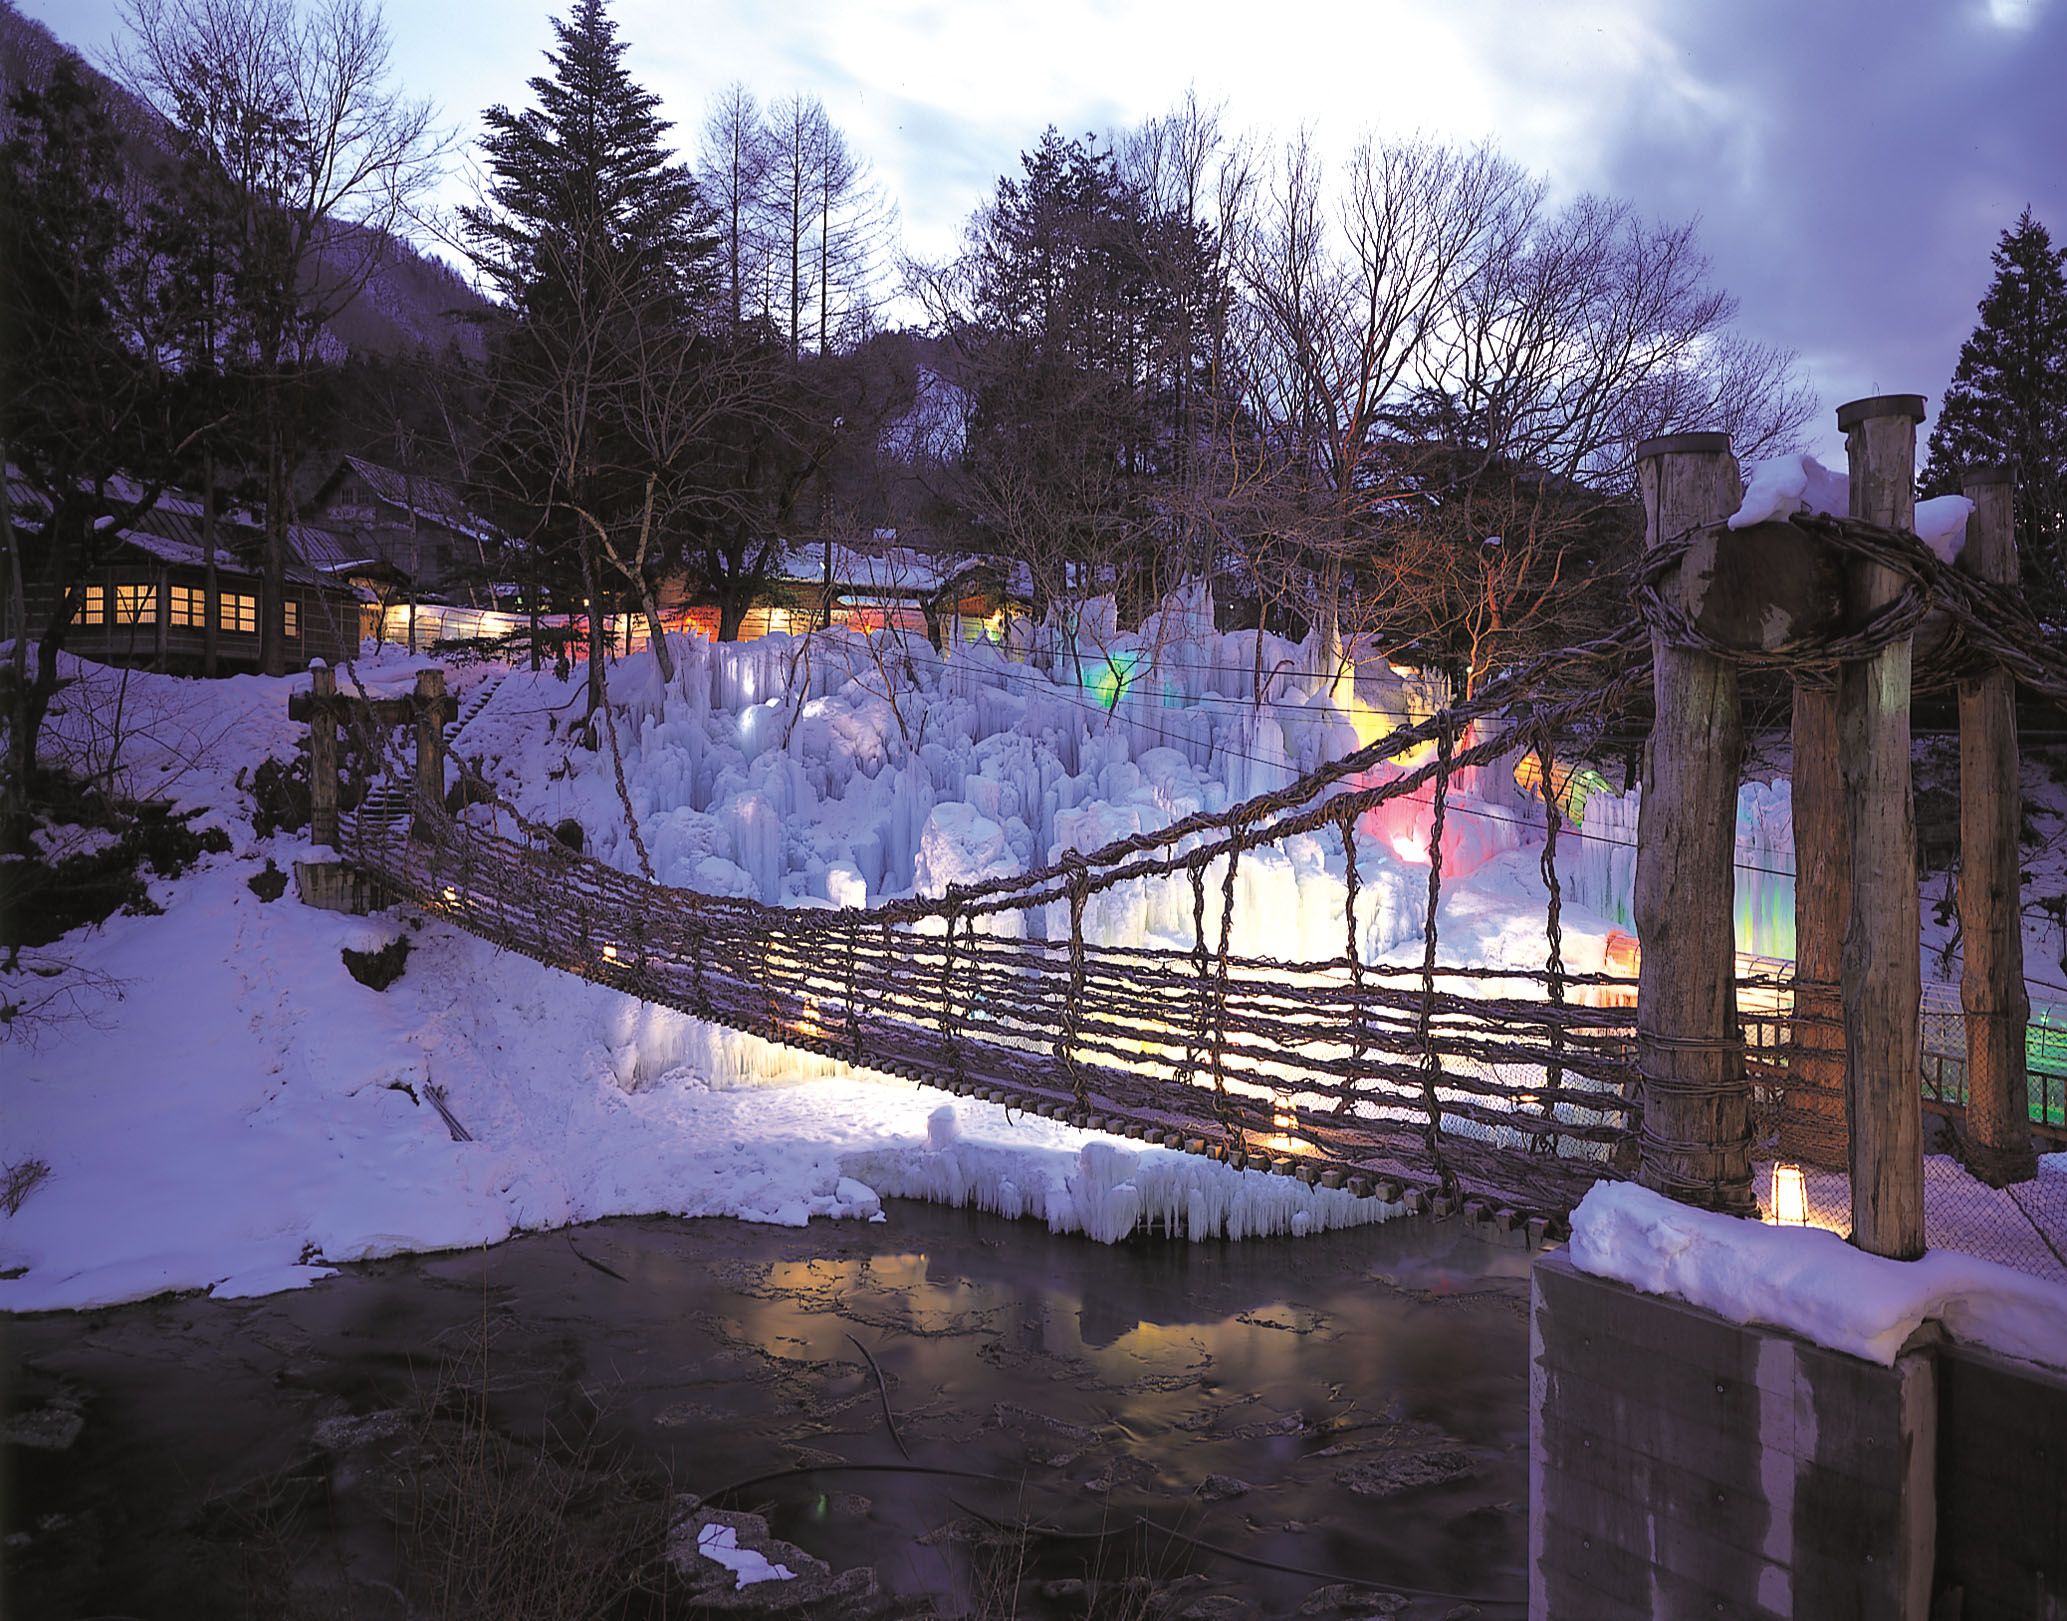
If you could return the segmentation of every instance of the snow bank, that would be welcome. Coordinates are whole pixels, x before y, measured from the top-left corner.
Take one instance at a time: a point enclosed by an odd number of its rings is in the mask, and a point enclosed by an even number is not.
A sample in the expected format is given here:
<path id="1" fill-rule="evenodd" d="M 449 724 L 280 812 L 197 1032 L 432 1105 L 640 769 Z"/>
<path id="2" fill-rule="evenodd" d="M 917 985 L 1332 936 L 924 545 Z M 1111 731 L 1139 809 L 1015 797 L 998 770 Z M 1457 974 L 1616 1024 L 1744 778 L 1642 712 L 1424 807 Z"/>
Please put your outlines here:
<path id="1" fill-rule="evenodd" d="M 1684 1206 L 1630 1182 L 1601 1182 L 1589 1192 L 1574 1213 L 1569 1253 L 1581 1271 L 1622 1282 L 1647 1293 L 1673 1296 L 1735 1322 L 1780 1328 L 1823 1346 L 1887 1365 L 1924 1321 L 1939 1321 L 1955 1338 L 2011 1356 L 2058 1366 L 2067 1365 L 2067 1287 L 1955 1252 L 1934 1250 L 1916 1262 L 1898 1262 L 1860 1252 L 1833 1233 L 1809 1227 L 1777 1227 Z"/>
<path id="2" fill-rule="evenodd" d="M 1392 1215 L 1380 1203 L 962 1101 L 942 1119 L 935 1094 L 717 1029 L 505 954 L 442 923 L 401 913 L 361 921 L 256 898 L 246 879 L 311 853 L 295 836 L 255 836 L 247 784 L 262 761 L 292 761 L 306 730 L 286 714 L 307 676 L 193 681 L 69 662 L 52 740 L 136 792 L 202 808 L 233 844 L 176 883 L 152 882 L 160 916 L 117 916 L 54 949 L 96 999 L 41 1047 L 10 1037 L 0 1128 L 10 1159 L 41 1157 L 52 1172 L 0 1231 L 1 1311 L 98 1306 L 180 1289 L 241 1295 L 309 1284 L 348 1260 L 493 1242 L 511 1233 L 623 1214 L 667 1213 L 798 1224 L 817 1218 L 877 1220 L 893 1195 L 976 1205 L 1110 1242 L 1149 1225 L 1196 1239 L 1311 1233 Z M 1274 787 L 1433 705 L 1436 686 L 1382 667 L 1346 673 L 1313 645 L 1216 630 L 1197 592 L 1129 635 L 1092 604 L 1082 659 L 1033 634 L 1045 664 L 1011 663 L 997 649 L 834 634 L 723 645 L 672 637 L 673 679 L 649 650 L 612 663 L 609 678 L 627 791 L 660 881 L 787 904 L 859 905 L 1014 873 Z M 583 675 L 474 665 L 447 672 L 465 719 L 450 740 L 532 818 L 580 825 L 586 850 L 629 871 L 638 866 L 609 750 L 581 734 Z M 1451 802 L 1452 880 L 1443 889 L 1442 961 L 1538 966 L 1546 957 L 1544 884 L 1511 816 L 1460 792 Z M 1237 953 L 1312 961 L 1342 952 L 1348 863 L 1332 833 L 1247 851 L 1237 873 L 1233 943 Z M 1358 946 L 1371 961 L 1420 941 L 1427 888 L 1426 803 L 1401 803 L 1358 827 Z M 1183 880 L 1138 882 L 1093 898 L 1086 932 L 1111 944 L 1192 944 L 1190 888 Z M 341 690 L 401 694 L 435 660 L 389 648 L 338 674 Z M 407 930 L 414 945 L 404 977 L 383 994 L 350 980 L 338 951 L 379 947 Z M 1596 967 L 1607 924 L 1567 906 L 1564 950 L 1574 969 Z M 455 1143 L 429 1097 L 434 1085 L 473 1140 Z M 1221 875 L 1207 873 L 1209 939 L 1218 935 Z M 1023 927 L 1066 929 L 1066 917 L 1034 913 Z"/>
<path id="3" fill-rule="evenodd" d="M 179 883 L 153 885 L 163 916 L 118 917 L 65 943 L 83 963 L 122 982 L 125 995 L 36 1049 L 11 1049 L 0 1126 L 10 1157 L 41 1156 L 51 1174 L 0 1227 L 0 1271 L 0 1311 L 89 1308 L 185 1289 L 237 1297 L 314 1283 L 342 1261 L 490 1243 L 516 1232 L 626 1214 L 714 1215 L 792 1226 L 817 1218 L 881 1220 L 884 1197 L 910 1196 L 1001 1211 L 1111 1243 L 1151 1221 L 1197 1238 L 1316 1232 L 1394 1214 L 1380 1203 L 959 1100 L 701 1023 L 507 954 L 439 923 L 350 918 L 254 897 L 244 882 L 261 863 L 249 854 L 217 858 Z M 377 944 L 406 931 L 415 942 L 404 977 L 380 994 L 349 979 L 339 948 Z M 474 1140 L 455 1142 L 426 1094 L 434 1084 Z"/>

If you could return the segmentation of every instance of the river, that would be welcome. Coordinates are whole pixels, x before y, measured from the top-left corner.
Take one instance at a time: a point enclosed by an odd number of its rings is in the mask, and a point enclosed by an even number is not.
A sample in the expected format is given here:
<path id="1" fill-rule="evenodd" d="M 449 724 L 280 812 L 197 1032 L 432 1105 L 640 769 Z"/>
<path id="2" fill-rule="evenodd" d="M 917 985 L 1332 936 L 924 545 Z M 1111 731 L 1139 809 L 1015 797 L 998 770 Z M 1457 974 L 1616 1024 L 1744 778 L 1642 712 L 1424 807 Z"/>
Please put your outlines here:
<path id="1" fill-rule="evenodd" d="M 361 1263 L 311 1288 L 246 1302 L 185 1298 L 6 1322 L 5 1610 L 20 1617 L 336 1616 L 715 1613 L 745 1604 L 771 1614 L 1222 1617 L 1514 1614 L 1523 1589 L 1527 1494 L 1526 1257 L 1445 1222 L 1405 1221 L 1293 1241 L 1195 1244 L 1151 1236 L 1109 1247 L 993 1216 L 896 1201 L 884 1222 L 783 1229 L 712 1220 L 626 1219 L 515 1239 L 485 1250 Z M 745 1587 L 694 1547 L 711 1536 L 819 1567 Z"/>

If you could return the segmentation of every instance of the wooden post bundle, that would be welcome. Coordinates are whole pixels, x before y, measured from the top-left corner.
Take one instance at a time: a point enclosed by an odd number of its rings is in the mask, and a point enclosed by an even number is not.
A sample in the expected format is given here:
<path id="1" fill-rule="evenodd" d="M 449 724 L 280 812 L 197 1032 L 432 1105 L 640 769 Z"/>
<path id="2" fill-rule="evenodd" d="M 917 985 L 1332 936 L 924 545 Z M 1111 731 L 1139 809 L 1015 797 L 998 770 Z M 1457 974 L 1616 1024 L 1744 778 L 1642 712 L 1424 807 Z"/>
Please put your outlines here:
<path id="1" fill-rule="evenodd" d="M 2031 1179 L 2038 1172 L 2030 1129 L 2026 1039 L 2029 1011 L 2022 952 L 2019 857 L 2021 805 L 2013 675 L 1997 666 L 1960 682 L 1958 694 L 1961 769 L 1959 902 L 1964 958 L 1961 986 L 1968 1063 L 1967 1164 L 1977 1176 L 1995 1186 Z M 1975 503 L 1958 566 L 1986 581 L 2013 586 L 2017 578 L 2012 479 L 2004 469 L 1974 469 L 1963 478 L 1963 492 Z"/>
<path id="2" fill-rule="evenodd" d="M 1655 714 L 1641 804 L 1634 915 L 1643 948 L 1639 973 L 1638 1055 L 1643 1081 L 1643 1148 L 1638 1180 L 1681 1201 L 1739 1214 L 1752 1214 L 1749 1099 L 1735 999 L 1734 850 L 1742 728 L 1735 667 L 1714 653 L 1681 646 L 1653 626 Z M 1688 433 L 1649 441 L 1638 447 L 1638 475 L 1646 510 L 1646 551 L 1669 547 L 1690 529 L 1726 520 L 1742 499 L 1737 470 L 1725 433 Z M 1716 536 L 1699 536 L 1660 592 L 1690 619 L 1698 617 L 1716 569 Z"/>
<path id="3" fill-rule="evenodd" d="M 335 849 L 339 847 L 339 802 L 337 718 L 334 703 L 336 690 L 335 673 L 324 663 L 318 660 L 310 665 L 311 694 L 310 721 L 310 838 L 313 845 Z"/>
<path id="4" fill-rule="evenodd" d="M 1905 633 L 1867 657 L 1842 665 L 1839 690 L 1839 727 L 1851 860 L 1850 910 L 1842 954 L 1853 1242 L 1868 1252 L 1899 1259 L 1917 1259 L 1924 1251 L 1919 1053 L 1920 919 L 1910 767 L 1911 640 Z M 1924 407 L 1920 395 L 1887 395 L 1855 401 L 1837 408 L 1838 428 L 1847 435 L 1851 517 L 1901 530 L 1914 529 L 1914 443 Z M 1901 573 L 1855 559 L 1847 567 L 1847 607 L 1860 624 L 1898 598 L 1905 583 Z"/>
<path id="5" fill-rule="evenodd" d="M 436 669 L 420 671 L 416 680 L 416 747 L 412 833 L 419 837 L 430 837 L 444 811 L 444 748 L 443 725 L 446 715 L 444 671 Z"/>

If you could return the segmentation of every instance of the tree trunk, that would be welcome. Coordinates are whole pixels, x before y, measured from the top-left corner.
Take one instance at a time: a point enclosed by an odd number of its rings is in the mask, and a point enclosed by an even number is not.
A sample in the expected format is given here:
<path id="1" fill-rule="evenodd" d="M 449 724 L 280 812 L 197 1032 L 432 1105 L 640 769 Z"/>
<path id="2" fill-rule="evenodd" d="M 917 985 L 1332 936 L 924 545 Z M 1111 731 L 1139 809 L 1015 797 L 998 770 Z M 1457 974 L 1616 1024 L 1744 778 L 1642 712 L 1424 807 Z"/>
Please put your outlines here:
<path id="1" fill-rule="evenodd" d="M 1853 1243 L 1871 1253 L 1906 1261 L 1924 1253 L 1920 1072 L 1920 923 L 1910 765 L 1911 640 L 1905 635 L 1871 656 L 1842 665 L 1839 694 L 1840 745 L 1851 852 L 1851 898 L 1843 961 Z M 1852 402 L 1838 409 L 1838 427 L 1847 434 L 1852 516 L 1903 530 L 1914 528 L 1914 431 L 1924 412 L 1921 396 L 1892 395 Z M 1893 570 L 1852 560 L 1847 565 L 1847 605 L 1855 622 L 1887 606 L 1902 590 L 1903 578 Z"/>
<path id="2" fill-rule="evenodd" d="M 720 586 L 718 593 L 719 619 L 718 640 L 722 642 L 737 641 L 750 605 L 750 596 L 728 580 Z"/>
<path id="3" fill-rule="evenodd" d="M 214 454 L 211 446 L 204 454 L 203 487 L 202 544 L 204 555 L 204 626 L 203 675 L 211 679 L 218 677 L 220 654 L 220 593 L 216 557 L 216 487 Z"/>
<path id="4" fill-rule="evenodd" d="M 657 599 L 650 586 L 642 577 L 638 585 L 638 593 L 642 611 L 648 625 L 650 643 L 664 683 L 672 684 L 674 677 L 674 663 Z"/>
<path id="5" fill-rule="evenodd" d="M 583 541 L 582 554 L 589 650 L 587 714 L 592 718 L 600 711 L 606 700 L 604 661 L 606 654 L 603 603 L 595 544 L 591 541 Z"/>
<path id="6" fill-rule="evenodd" d="M 261 673 L 270 676 L 285 675 L 284 620 L 283 610 L 286 560 L 286 483 L 285 452 L 277 420 L 279 405 L 276 399 L 270 404 L 267 434 L 267 485 L 266 518 L 259 607 L 259 656 Z"/>
<path id="7" fill-rule="evenodd" d="M 25 582 L 20 555 L 20 538 L 13 526 L 10 489 L 4 472 L 8 464 L 6 440 L 0 437 L 0 541 L 6 544 L 9 562 L 11 656 L 13 684 L 10 736 L 12 754 L 5 784 L 4 805 L 0 805 L 0 851 L 15 853 L 27 849 L 29 824 L 29 780 L 34 761 L 35 730 L 29 723 L 28 640 Z"/>

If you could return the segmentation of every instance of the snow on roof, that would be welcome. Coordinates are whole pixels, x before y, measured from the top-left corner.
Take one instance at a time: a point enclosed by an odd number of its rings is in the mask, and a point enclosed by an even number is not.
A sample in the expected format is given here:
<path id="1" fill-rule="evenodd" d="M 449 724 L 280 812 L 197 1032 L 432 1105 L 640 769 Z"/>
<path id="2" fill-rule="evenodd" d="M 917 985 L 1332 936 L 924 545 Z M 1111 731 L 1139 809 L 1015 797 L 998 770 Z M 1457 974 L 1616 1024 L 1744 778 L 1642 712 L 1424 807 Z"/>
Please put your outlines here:
<path id="1" fill-rule="evenodd" d="M 499 545 L 505 540 L 494 525 L 476 515 L 450 483 L 429 476 L 401 471 L 356 456 L 346 455 L 342 464 L 359 477 L 375 501 L 439 524 L 484 544 Z"/>
<path id="2" fill-rule="evenodd" d="M 174 566 L 203 567 L 206 561 L 206 554 L 202 546 L 194 542 L 133 528 L 124 532 L 120 538 L 126 545 Z M 218 570 L 239 574 L 251 574 L 256 571 L 233 553 L 218 547 L 214 555 Z"/>
<path id="3" fill-rule="evenodd" d="M 830 547 L 832 579 L 837 586 L 887 595 L 930 597 L 944 586 L 982 567 L 1003 576 L 1008 593 L 1024 598 L 1032 595 L 1031 571 L 1025 564 L 980 555 L 933 552 L 910 546 L 878 545 L 865 548 L 835 542 Z M 796 584 L 821 584 L 826 580 L 826 542 L 786 543 L 779 565 L 780 577 Z M 877 530 L 878 537 L 894 532 Z"/>

